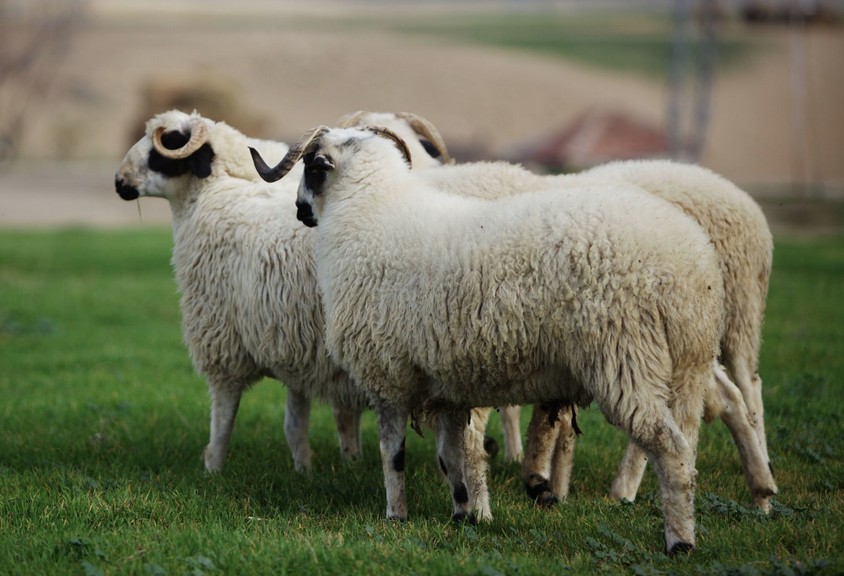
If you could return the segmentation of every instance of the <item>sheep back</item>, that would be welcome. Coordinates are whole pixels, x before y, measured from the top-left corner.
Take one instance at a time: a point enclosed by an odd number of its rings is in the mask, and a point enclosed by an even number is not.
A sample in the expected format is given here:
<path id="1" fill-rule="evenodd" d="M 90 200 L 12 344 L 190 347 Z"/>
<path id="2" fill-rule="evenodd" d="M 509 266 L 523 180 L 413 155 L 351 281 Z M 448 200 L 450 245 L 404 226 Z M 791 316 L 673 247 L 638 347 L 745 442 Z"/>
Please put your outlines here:
<path id="1" fill-rule="evenodd" d="M 327 206 L 319 222 L 324 229 L 317 243 L 318 276 L 325 299 L 328 351 L 359 380 L 379 395 L 409 406 L 440 397 L 455 405 L 497 405 L 567 399 L 583 404 L 596 397 L 612 422 L 632 418 L 633 406 L 625 400 L 644 388 L 666 399 L 673 394 L 670 383 L 677 372 L 709 365 L 717 350 L 723 293 L 717 260 L 702 229 L 680 211 L 632 186 L 596 182 L 581 194 L 560 194 L 556 190 L 486 201 L 444 194 L 406 182 L 391 182 L 392 189 L 408 191 L 373 203 L 362 193 L 359 213 L 344 200 L 343 214 L 332 215 Z M 344 224 L 357 228 L 364 222 L 368 231 L 352 238 Z M 448 206 L 439 213 L 427 210 L 432 205 Z M 410 387 L 390 383 L 413 381 Z"/>
<path id="2" fill-rule="evenodd" d="M 740 361 L 752 362 L 751 370 L 757 372 L 761 331 L 772 264 L 773 239 L 765 217 L 759 206 L 748 194 L 726 179 L 701 166 L 658 160 L 617 162 L 587 171 L 586 176 L 619 178 L 637 185 L 651 193 L 679 207 L 701 225 L 711 240 L 719 257 L 725 286 L 725 329 L 722 338 L 722 349 L 725 354 L 742 354 Z"/>

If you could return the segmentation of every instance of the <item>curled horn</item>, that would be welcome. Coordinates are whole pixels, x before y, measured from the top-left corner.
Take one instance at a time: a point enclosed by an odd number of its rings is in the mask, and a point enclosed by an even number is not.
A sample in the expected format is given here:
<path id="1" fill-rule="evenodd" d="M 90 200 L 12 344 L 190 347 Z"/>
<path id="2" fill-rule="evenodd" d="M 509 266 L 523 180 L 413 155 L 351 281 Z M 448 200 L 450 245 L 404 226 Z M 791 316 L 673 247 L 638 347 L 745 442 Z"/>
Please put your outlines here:
<path id="1" fill-rule="evenodd" d="M 324 125 L 304 132 L 299 138 L 290 148 L 287 153 L 279 162 L 275 167 L 269 167 L 256 149 L 249 147 L 252 156 L 254 165 L 257 171 L 263 180 L 267 182 L 274 182 L 278 180 L 288 173 L 302 156 L 308 152 L 313 143 L 329 129 Z"/>
<path id="2" fill-rule="evenodd" d="M 167 132 L 167 128 L 163 126 L 159 126 L 154 130 L 152 135 L 153 147 L 161 156 L 172 159 L 182 159 L 186 158 L 198 150 L 207 141 L 207 126 L 201 118 L 196 117 L 191 119 L 190 125 L 190 137 L 187 143 L 180 148 L 175 149 L 171 149 L 165 146 L 161 140 L 163 134 Z"/>
<path id="3" fill-rule="evenodd" d="M 449 163 L 452 161 L 450 157 L 445 143 L 440 133 L 434 125 L 426 119 L 413 113 L 405 112 L 400 112 L 395 115 L 406 121 L 417 134 L 424 137 L 430 141 L 440 153 L 444 163 Z"/>
<path id="4" fill-rule="evenodd" d="M 343 116 L 337 121 L 337 127 L 342 128 L 350 128 L 356 126 L 360 119 L 371 114 L 371 112 L 360 110 L 355 112 L 350 113 Z"/>
<path id="5" fill-rule="evenodd" d="M 369 125 L 363 129 L 369 131 L 393 141 L 402 153 L 409 167 L 412 166 L 411 154 L 404 140 L 391 130 L 382 126 Z"/>

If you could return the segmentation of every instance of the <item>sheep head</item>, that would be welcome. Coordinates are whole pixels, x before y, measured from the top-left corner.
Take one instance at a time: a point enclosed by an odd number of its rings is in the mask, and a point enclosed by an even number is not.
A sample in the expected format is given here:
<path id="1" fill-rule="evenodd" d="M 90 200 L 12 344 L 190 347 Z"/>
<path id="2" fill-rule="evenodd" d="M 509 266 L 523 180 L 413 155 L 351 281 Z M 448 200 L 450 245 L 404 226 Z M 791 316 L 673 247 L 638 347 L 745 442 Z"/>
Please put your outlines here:
<path id="1" fill-rule="evenodd" d="M 115 189 L 123 200 L 133 200 L 141 196 L 154 196 L 172 198 L 180 194 L 186 182 L 176 177 L 187 175 L 203 178 L 210 176 L 215 153 L 209 141 L 209 123 L 197 113 L 189 114 L 175 110 L 156 115 L 147 124 L 146 135 L 129 149 L 115 177 Z"/>
<path id="2" fill-rule="evenodd" d="M 412 152 L 418 152 L 411 145 L 414 141 L 418 141 L 420 147 L 432 160 L 432 164 L 442 163 L 448 164 L 453 162 L 448 152 L 447 147 L 439 131 L 430 121 L 419 115 L 410 112 L 382 113 L 366 111 L 358 111 L 343 116 L 337 122 L 337 126 L 341 128 L 362 127 L 369 125 L 377 125 L 384 126 L 403 136 L 408 147 Z M 425 164 L 420 157 L 421 151 L 417 155 L 412 154 L 417 166 Z M 415 138 L 411 138 L 415 133 Z"/>
<path id="3" fill-rule="evenodd" d="M 392 141 L 396 146 L 409 166 L 411 162 L 411 156 L 405 141 L 390 129 L 380 126 L 367 126 L 363 128 L 351 130 L 343 129 L 330 129 L 324 125 L 304 132 L 290 148 L 285 156 L 273 167 L 268 166 L 256 149 L 249 147 L 256 170 L 266 182 L 274 182 L 285 176 L 301 158 L 304 162 L 305 166 L 297 200 L 297 218 L 309 227 L 316 226 L 317 222 L 312 206 L 314 198 L 320 195 L 329 174 L 336 170 L 336 160 L 332 153 L 341 152 L 346 148 L 355 147 L 360 140 L 361 133 L 368 132 Z"/>

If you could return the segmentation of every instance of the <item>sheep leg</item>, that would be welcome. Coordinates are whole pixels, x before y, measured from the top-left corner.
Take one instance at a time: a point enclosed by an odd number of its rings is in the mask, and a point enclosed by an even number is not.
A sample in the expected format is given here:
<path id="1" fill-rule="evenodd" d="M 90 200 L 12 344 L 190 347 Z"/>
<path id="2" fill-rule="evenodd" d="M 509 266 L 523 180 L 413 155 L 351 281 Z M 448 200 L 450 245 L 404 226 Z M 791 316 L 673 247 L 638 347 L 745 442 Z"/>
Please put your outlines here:
<path id="1" fill-rule="evenodd" d="M 311 450 L 309 445 L 308 434 L 311 405 L 310 398 L 289 388 L 288 387 L 285 411 L 284 431 L 294 462 L 294 467 L 297 472 L 309 472 L 311 468 Z"/>
<path id="2" fill-rule="evenodd" d="M 485 446 L 485 433 L 491 409 L 487 408 L 476 408 L 471 411 L 470 424 L 465 429 L 465 473 L 475 516 L 480 521 L 491 521 L 492 517 L 487 480 L 488 464 L 487 452 Z"/>
<path id="3" fill-rule="evenodd" d="M 660 483 L 663 505 L 666 550 L 669 555 L 693 550 L 695 541 L 694 524 L 694 496 L 697 473 L 695 467 L 697 441 L 703 407 L 703 395 L 713 376 L 708 364 L 700 370 L 689 369 L 683 373 L 675 374 L 674 396 L 671 408 L 656 402 L 637 407 L 635 430 L 631 422 L 626 426 L 629 437 L 645 450 L 651 460 Z"/>
<path id="4" fill-rule="evenodd" d="M 696 478 L 694 449 L 674 420 L 667 414 L 660 420 L 656 420 L 641 427 L 639 432 L 631 438 L 643 447 L 651 460 L 660 483 L 664 518 L 664 530 L 666 550 L 669 554 L 691 551 L 694 547 L 694 491 Z"/>
<path id="5" fill-rule="evenodd" d="M 337 429 L 340 449 L 343 459 L 351 461 L 357 460 L 361 453 L 361 445 L 360 426 L 361 410 L 351 407 L 334 405 L 333 408 L 333 413 Z"/>
<path id="6" fill-rule="evenodd" d="M 565 499 L 569 493 L 577 431 L 575 427 L 574 419 L 576 412 L 576 407 L 572 405 L 559 411 L 557 426 L 559 430 L 554 449 L 551 467 L 551 490 L 558 499 Z"/>
<path id="7" fill-rule="evenodd" d="M 764 422 L 764 409 L 762 397 L 762 381 L 758 374 L 751 371 L 752 363 L 748 360 L 724 355 L 725 366 L 735 385 L 740 391 L 745 404 L 750 422 L 758 439 L 766 464 L 770 467 L 770 461 L 768 452 Z"/>
<path id="8" fill-rule="evenodd" d="M 533 410 L 527 433 L 525 456 L 522 462 L 521 473 L 525 488 L 529 498 L 542 506 L 550 506 L 556 503 L 558 496 L 554 493 L 551 483 L 553 462 L 555 449 L 561 430 L 558 419 L 559 407 L 534 404 Z"/>
<path id="9" fill-rule="evenodd" d="M 467 423 L 467 416 L 465 412 L 444 410 L 438 415 L 438 427 L 437 448 L 441 470 L 446 477 L 452 491 L 453 509 L 453 521 L 460 521 L 466 520 L 474 524 L 475 522 L 470 494 L 465 481 L 466 455 L 466 448 L 465 443 Z"/>
<path id="10" fill-rule="evenodd" d="M 210 473 L 218 473 L 223 469 L 229 443 L 244 386 L 227 380 L 215 380 L 209 380 L 209 391 L 212 399 L 210 426 L 210 435 L 209 442 L 204 451 L 204 463 L 206 471 Z"/>
<path id="11" fill-rule="evenodd" d="M 400 410 L 384 405 L 376 406 L 379 430 L 379 442 L 387 504 L 386 511 L 386 518 L 393 520 L 406 520 L 408 512 L 405 491 L 404 475 L 407 416 L 406 411 Z"/>
<path id="12" fill-rule="evenodd" d="M 625 452 L 619 465 L 617 473 L 612 483 L 609 494 L 610 498 L 632 502 L 634 501 L 644 474 L 648 459 L 646 453 L 634 442 L 630 441 L 627 446 Z"/>
<path id="13" fill-rule="evenodd" d="M 509 462 L 518 462 L 522 461 L 523 455 L 523 451 L 520 427 L 520 416 L 521 408 L 518 404 L 499 407 L 504 445 L 504 452 L 505 460 Z"/>
<path id="14" fill-rule="evenodd" d="M 766 513 L 771 510 L 770 497 L 778 492 L 766 457 L 759 443 L 758 437 L 748 414 L 746 406 L 739 390 L 716 362 L 714 368 L 716 388 L 707 408 L 707 413 L 716 412 L 728 427 L 739 450 L 746 478 L 756 505 Z"/>
<path id="15" fill-rule="evenodd" d="M 755 428 L 759 439 L 760 446 L 766 461 L 773 474 L 772 466 L 767 446 L 766 433 L 764 422 L 764 410 L 762 396 L 762 380 L 757 371 L 752 377 L 750 386 L 752 390 L 750 397 L 752 398 L 753 412 L 756 416 L 756 424 Z"/>

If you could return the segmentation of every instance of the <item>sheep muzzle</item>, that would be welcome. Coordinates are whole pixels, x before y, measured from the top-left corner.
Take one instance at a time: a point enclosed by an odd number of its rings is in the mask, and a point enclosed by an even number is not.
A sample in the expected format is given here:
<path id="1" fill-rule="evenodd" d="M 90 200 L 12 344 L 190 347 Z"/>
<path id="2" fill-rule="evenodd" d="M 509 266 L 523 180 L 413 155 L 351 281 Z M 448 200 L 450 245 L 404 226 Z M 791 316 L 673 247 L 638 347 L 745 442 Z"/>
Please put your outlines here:
<path id="1" fill-rule="evenodd" d="M 306 202 L 296 201 L 297 213 L 297 219 L 305 225 L 309 227 L 316 227 L 318 222 L 317 218 L 313 214 L 312 206 Z"/>
<path id="2" fill-rule="evenodd" d="M 140 194 L 138 189 L 128 184 L 119 176 L 115 176 L 115 189 L 120 198 L 127 201 L 135 200 L 139 198 Z"/>

